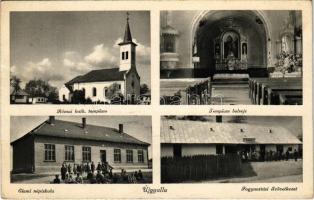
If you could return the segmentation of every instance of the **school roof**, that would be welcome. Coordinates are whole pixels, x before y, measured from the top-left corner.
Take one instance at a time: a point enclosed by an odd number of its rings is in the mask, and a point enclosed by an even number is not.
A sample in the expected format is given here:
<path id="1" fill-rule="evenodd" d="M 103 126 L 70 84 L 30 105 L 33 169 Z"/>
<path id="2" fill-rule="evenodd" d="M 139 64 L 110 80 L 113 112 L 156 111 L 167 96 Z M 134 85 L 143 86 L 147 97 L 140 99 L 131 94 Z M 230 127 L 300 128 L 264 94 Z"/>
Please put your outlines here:
<path id="1" fill-rule="evenodd" d="M 274 144 L 301 144 L 300 140 L 288 130 L 283 127 L 277 126 L 268 127 L 268 126 L 252 124 L 236 123 L 225 123 L 207 122 L 184 120 L 175 120 L 161 119 L 161 143 L 203 144 Z"/>
<path id="2" fill-rule="evenodd" d="M 109 69 L 105 69 L 93 70 L 84 75 L 78 76 L 66 83 L 66 85 L 70 85 L 76 83 L 96 82 L 113 81 L 115 81 L 124 80 L 124 76 L 127 71 L 119 71 L 119 68 L 107 68 Z"/>
<path id="3" fill-rule="evenodd" d="M 67 121 L 57 120 L 52 124 L 47 120 L 27 134 L 20 138 L 10 143 L 13 144 L 19 140 L 31 135 L 36 136 L 45 136 L 62 138 L 88 140 L 104 142 L 123 143 L 134 144 L 148 146 L 149 144 L 145 142 L 139 140 L 125 133 L 126 132 L 120 133 L 117 129 L 113 128 L 100 126 L 92 125 L 87 124 L 85 129 L 83 128 L 81 123 L 71 122 Z"/>

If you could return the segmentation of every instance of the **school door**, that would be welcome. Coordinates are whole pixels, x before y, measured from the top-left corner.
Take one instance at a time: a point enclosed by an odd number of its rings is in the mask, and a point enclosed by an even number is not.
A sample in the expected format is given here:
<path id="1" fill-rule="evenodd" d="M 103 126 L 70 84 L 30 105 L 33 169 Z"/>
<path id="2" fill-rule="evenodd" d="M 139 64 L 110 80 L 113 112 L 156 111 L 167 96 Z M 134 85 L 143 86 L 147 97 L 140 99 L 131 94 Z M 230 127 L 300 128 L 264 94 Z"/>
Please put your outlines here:
<path id="1" fill-rule="evenodd" d="M 101 162 L 106 162 L 107 161 L 106 158 L 106 150 L 100 150 L 100 158 Z"/>
<path id="2" fill-rule="evenodd" d="M 173 147 L 173 153 L 174 157 L 182 157 L 182 148 L 181 144 L 174 144 Z"/>

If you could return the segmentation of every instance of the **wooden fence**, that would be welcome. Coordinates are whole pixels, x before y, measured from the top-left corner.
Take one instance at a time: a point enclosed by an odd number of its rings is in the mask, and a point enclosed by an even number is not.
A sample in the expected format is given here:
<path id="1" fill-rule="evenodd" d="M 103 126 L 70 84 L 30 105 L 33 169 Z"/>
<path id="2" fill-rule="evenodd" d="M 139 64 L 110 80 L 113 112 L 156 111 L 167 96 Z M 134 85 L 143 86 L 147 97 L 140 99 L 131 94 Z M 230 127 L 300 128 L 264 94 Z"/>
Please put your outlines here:
<path id="1" fill-rule="evenodd" d="M 229 154 L 225 155 L 202 155 L 182 157 L 175 158 L 171 157 L 165 157 L 161 158 L 161 183 L 170 183 L 188 181 L 196 181 L 201 180 L 212 179 L 222 177 L 228 177 L 240 174 L 241 172 L 241 161 L 240 157 L 236 154 Z"/>

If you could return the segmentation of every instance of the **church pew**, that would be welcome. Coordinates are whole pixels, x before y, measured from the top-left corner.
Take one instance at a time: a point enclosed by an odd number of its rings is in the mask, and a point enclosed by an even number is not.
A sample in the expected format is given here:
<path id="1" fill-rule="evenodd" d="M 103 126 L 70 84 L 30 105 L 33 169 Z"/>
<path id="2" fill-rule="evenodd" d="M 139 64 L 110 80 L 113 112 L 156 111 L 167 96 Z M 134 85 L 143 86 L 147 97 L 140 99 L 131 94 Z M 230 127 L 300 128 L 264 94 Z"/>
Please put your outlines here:
<path id="1" fill-rule="evenodd" d="M 295 97 L 291 97 L 285 98 L 287 97 L 281 97 L 282 99 L 281 98 L 280 102 L 281 100 L 280 105 L 302 105 L 303 103 L 303 98 L 301 97 L 302 98 Z"/>
<path id="2" fill-rule="evenodd" d="M 261 81 L 266 81 L 270 79 L 268 78 L 253 78 L 249 79 L 249 97 L 251 100 L 251 102 L 255 104 L 255 95 L 257 90 L 256 85 L 257 83 Z"/>
<path id="3" fill-rule="evenodd" d="M 301 105 L 303 104 L 302 99 L 303 101 L 302 91 L 277 91 L 279 92 L 275 92 L 274 97 L 275 98 L 273 102 L 277 105 L 276 103 L 278 103 L 280 105 Z"/>
<path id="4" fill-rule="evenodd" d="M 299 85 L 294 83 L 290 83 L 292 84 L 280 85 L 276 85 L 268 86 L 264 88 L 264 96 L 263 94 L 261 103 L 265 105 L 272 105 L 272 98 L 275 93 L 275 92 L 284 91 L 302 91 L 302 84 Z"/>
<path id="5" fill-rule="evenodd" d="M 260 82 L 256 84 L 257 90 L 255 99 L 256 104 L 264 104 L 262 100 L 264 99 L 265 93 L 265 88 L 269 87 L 270 86 L 281 86 L 286 85 L 284 86 L 295 85 L 301 85 L 302 87 L 302 80 L 299 78 L 292 78 L 290 79 L 281 79 L 276 80 L 272 79 L 271 81 Z"/>
<path id="6" fill-rule="evenodd" d="M 279 83 L 283 85 L 288 82 L 300 82 L 303 80 L 300 78 L 261 78 L 255 78 L 251 80 L 250 85 L 250 97 L 253 104 L 260 104 L 260 100 L 263 95 L 263 87 L 267 86 L 269 84 Z"/>

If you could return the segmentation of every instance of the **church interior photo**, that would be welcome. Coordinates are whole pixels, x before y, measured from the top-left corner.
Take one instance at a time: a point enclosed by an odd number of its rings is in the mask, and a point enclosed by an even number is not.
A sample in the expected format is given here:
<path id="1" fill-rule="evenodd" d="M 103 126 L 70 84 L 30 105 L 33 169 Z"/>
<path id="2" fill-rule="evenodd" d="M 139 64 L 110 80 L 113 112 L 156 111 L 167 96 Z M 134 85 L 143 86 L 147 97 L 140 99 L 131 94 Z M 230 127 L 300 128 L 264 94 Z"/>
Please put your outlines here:
<path id="1" fill-rule="evenodd" d="M 265 105 L 302 105 L 302 12 L 293 10 L 207 10 L 205 11 L 162 11 L 160 17 L 160 104 L 194 104 L 198 105 L 203 104 L 246 105 L 250 104 Z"/>

